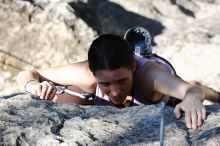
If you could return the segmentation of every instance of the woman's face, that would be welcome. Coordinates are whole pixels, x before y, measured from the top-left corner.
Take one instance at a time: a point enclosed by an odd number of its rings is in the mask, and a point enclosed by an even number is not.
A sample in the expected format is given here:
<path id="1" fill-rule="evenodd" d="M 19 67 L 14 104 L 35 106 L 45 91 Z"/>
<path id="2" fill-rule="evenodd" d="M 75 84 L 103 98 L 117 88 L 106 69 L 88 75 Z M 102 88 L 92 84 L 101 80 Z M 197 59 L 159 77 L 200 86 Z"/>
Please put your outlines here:
<path id="1" fill-rule="evenodd" d="M 132 87 L 133 79 L 133 72 L 131 69 L 123 67 L 120 68 L 115 70 L 103 70 L 97 71 L 95 72 L 95 76 L 97 80 L 97 83 L 102 92 L 109 97 L 112 102 L 117 105 L 119 105 L 123 103 L 131 91 Z"/>

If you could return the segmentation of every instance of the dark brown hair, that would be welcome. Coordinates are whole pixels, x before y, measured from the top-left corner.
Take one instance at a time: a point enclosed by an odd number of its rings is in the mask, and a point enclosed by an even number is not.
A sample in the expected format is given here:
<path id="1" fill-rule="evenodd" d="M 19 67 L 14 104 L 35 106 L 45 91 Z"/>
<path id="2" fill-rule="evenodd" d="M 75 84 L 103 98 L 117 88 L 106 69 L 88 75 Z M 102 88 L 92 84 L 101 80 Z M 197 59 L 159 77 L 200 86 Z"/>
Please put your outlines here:
<path id="1" fill-rule="evenodd" d="M 134 60 L 132 50 L 129 44 L 121 37 L 116 35 L 110 34 L 105 34 L 98 37 L 98 38 L 93 41 L 89 49 L 88 56 L 89 67 L 91 71 L 92 71 L 94 75 L 96 71 L 101 70 L 113 70 L 118 69 L 122 67 L 126 67 L 132 69 L 133 67 Z"/>

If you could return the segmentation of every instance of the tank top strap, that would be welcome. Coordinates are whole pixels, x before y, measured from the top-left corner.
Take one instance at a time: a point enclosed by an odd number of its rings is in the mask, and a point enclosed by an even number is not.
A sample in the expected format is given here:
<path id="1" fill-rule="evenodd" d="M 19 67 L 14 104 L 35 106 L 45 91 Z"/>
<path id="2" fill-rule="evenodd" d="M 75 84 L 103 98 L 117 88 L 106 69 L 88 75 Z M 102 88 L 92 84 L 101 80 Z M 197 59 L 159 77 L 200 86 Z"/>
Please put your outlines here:
<path id="1" fill-rule="evenodd" d="M 150 60 L 141 56 L 138 56 L 134 55 L 134 58 L 136 63 L 136 67 L 135 71 L 133 75 L 133 91 L 132 95 L 134 100 L 133 101 L 135 105 L 142 105 L 151 104 L 151 102 L 146 99 L 148 98 L 144 98 L 144 97 L 140 89 L 140 84 L 138 83 L 140 76 L 141 71 L 142 71 L 144 66 L 146 63 L 146 62 L 150 61 Z"/>

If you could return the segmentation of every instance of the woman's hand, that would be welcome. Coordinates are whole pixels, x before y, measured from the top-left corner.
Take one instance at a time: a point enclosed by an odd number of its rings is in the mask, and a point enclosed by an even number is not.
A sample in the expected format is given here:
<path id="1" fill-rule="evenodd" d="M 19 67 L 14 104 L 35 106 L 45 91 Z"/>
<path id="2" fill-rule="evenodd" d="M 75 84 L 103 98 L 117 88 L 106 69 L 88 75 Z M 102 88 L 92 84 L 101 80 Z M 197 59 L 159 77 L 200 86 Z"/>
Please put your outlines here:
<path id="1" fill-rule="evenodd" d="M 33 95 L 40 98 L 40 99 L 45 100 L 53 100 L 53 99 L 55 95 L 57 90 L 55 86 L 52 82 L 45 81 L 41 82 L 41 83 L 36 80 L 37 81 L 34 81 L 27 83 L 25 87 L 27 89 L 25 90 L 29 92 Z"/>
<path id="2" fill-rule="evenodd" d="M 199 95 L 198 93 L 187 93 L 182 102 L 177 105 L 176 106 L 174 112 L 177 118 L 180 118 L 181 114 L 181 111 L 184 111 L 185 113 L 185 117 L 186 125 L 188 128 L 192 128 L 195 129 L 202 125 L 203 124 L 203 120 L 205 120 L 206 116 L 206 110 L 202 102 L 200 97 L 203 96 L 200 91 Z"/>

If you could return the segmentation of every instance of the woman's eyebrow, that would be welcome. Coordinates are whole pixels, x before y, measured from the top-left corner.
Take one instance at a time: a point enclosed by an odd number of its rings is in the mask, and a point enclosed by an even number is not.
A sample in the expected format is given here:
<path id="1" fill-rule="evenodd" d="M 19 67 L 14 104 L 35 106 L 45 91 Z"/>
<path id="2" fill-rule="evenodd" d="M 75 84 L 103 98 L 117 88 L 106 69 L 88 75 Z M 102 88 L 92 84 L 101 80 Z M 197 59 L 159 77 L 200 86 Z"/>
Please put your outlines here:
<path id="1" fill-rule="evenodd" d="M 120 78 L 115 80 L 98 80 L 99 83 L 105 83 L 116 82 L 123 81 L 127 79 L 127 77 L 122 77 L 124 78 Z"/>
<path id="2" fill-rule="evenodd" d="M 100 83 L 110 83 L 110 81 L 106 81 L 102 80 L 103 81 L 97 81 Z"/>
<path id="3" fill-rule="evenodd" d="M 115 81 L 124 81 L 128 78 L 122 78 L 117 80 Z"/>

